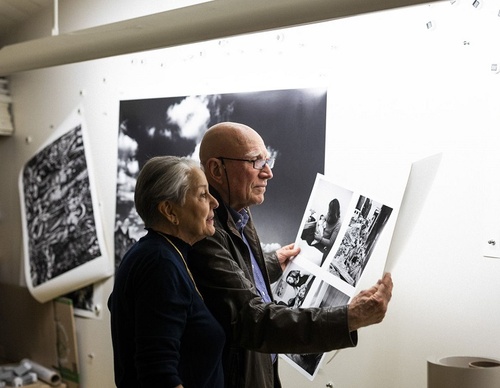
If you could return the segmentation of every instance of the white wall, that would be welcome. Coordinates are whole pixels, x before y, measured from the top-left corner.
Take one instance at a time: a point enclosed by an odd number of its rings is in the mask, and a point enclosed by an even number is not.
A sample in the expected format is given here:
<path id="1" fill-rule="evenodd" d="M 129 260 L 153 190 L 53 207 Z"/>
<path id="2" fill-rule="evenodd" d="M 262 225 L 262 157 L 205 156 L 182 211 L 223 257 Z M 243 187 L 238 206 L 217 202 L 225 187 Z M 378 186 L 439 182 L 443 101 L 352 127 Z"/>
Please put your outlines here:
<path id="1" fill-rule="evenodd" d="M 499 205 L 500 187 L 498 176 L 500 136 L 500 75 L 490 69 L 492 64 L 500 64 L 500 0 L 482 4 L 477 8 L 461 0 L 372 14 L 310 26 L 112 58 L 21 73 L 10 76 L 16 131 L 12 137 L 0 138 L 0 282 L 18 283 L 21 275 L 21 228 L 17 182 L 19 171 L 28 158 L 75 107 L 81 105 L 89 130 L 108 253 L 112 257 L 116 179 L 116 151 L 119 99 L 328 85 L 327 174 L 354 175 L 369 185 L 390 174 L 392 167 L 443 152 L 441 165 L 421 213 L 398 258 L 393 273 L 395 288 L 388 315 L 382 324 L 361 330 L 358 348 L 340 351 L 321 371 L 314 382 L 309 382 L 282 361 L 281 373 L 285 388 L 322 387 L 331 380 L 336 387 L 417 388 L 426 386 L 426 358 L 433 355 L 470 355 L 500 358 L 500 281 L 500 260 L 482 257 L 487 240 L 494 237 L 500 242 Z M 101 320 L 77 319 L 83 387 L 113 387 L 109 315 L 104 308 Z M 156 9 L 153 1 L 143 1 L 140 12 L 137 1 L 129 0 L 126 7 L 122 2 L 61 2 L 61 32 L 118 20 Z M 48 24 L 51 14 L 47 13 L 29 28 Z M 102 283 L 106 297 L 112 287 L 112 277 Z M 430 29 L 425 26 L 430 20 L 434 26 Z"/>

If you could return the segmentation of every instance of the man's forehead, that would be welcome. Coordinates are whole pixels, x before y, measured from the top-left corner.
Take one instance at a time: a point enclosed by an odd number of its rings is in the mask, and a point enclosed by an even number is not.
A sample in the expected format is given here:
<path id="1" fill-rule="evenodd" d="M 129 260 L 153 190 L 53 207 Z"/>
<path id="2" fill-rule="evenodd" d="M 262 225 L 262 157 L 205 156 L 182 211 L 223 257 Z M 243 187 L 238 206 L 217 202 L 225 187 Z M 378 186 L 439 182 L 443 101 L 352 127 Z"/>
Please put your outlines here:
<path id="1" fill-rule="evenodd" d="M 263 148 L 255 148 L 246 152 L 244 156 L 246 157 L 261 158 L 267 158 L 269 154 L 266 148 L 265 147 Z"/>
<path id="2" fill-rule="evenodd" d="M 239 144 L 240 146 L 240 152 L 244 153 L 248 156 L 257 156 L 266 157 L 268 153 L 267 149 L 261 137 L 257 135 L 258 136 L 251 136 L 247 137 L 246 141 Z"/>

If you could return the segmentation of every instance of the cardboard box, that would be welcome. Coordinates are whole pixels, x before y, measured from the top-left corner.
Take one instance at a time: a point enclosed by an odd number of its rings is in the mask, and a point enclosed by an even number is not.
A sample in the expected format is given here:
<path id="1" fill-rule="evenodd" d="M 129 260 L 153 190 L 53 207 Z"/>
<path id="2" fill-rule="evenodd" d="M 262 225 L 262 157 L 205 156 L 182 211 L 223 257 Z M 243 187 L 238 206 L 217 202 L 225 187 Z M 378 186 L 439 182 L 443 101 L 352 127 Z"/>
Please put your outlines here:
<path id="1" fill-rule="evenodd" d="M 35 300 L 26 288 L 20 286 L 0 284 L 0 356 L 1 364 L 15 364 L 26 358 L 59 373 L 64 384 L 56 387 L 79 388 L 79 368 L 77 343 L 72 301 L 66 298 L 61 298 L 42 304 Z M 25 387 L 46 387 L 40 377 L 38 385 L 30 385 Z"/>

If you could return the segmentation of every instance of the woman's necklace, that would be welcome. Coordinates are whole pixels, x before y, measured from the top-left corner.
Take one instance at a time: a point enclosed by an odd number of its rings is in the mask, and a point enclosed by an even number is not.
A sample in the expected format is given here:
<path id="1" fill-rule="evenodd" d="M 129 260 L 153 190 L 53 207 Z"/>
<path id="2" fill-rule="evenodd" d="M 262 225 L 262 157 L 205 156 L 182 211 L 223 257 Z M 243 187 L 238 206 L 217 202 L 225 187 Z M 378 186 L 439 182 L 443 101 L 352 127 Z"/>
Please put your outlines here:
<path id="1" fill-rule="evenodd" d="M 194 287 L 201 298 L 203 301 L 203 298 L 201 294 L 196 285 L 196 283 L 188 266 L 181 252 L 173 242 L 164 234 L 160 232 L 156 232 L 159 234 L 167 240 L 177 252 L 182 260 L 184 264 L 189 276 L 191 279 L 193 283 Z"/>

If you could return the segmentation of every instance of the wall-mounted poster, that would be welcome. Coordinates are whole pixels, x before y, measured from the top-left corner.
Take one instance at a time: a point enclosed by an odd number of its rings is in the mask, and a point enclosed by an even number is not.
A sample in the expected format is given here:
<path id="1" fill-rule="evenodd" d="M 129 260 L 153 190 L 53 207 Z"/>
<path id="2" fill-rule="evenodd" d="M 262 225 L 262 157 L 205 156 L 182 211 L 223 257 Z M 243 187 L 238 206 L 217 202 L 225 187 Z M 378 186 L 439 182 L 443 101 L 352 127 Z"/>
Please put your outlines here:
<path id="1" fill-rule="evenodd" d="M 324 170 L 326 114 L 326 88 L 308 88 L 190 96 L 120 101 L 119 137 L 115 245 L 115 259 L 117 265 L 128 248 L 144 234 L 143 223 L 135 211 L 133 200 L 136 178 L 141 167 L 149 158 L 159 155 L 189 156 L 198 160 L 198 146 L 205 131 L 214 124 L 224 121 L 240 122 L 254 128 L 263 138 L 269 150 L 276 158 L 272 179 L 266 191 L 266 201 L 261 205 L 252 207 L 252 213 L 265 249 L 272 249 L 295 241 L 296 225 L 299 224 L 317 173 Z"/>
<path id="2" fill-rule="evenodd" d="M 400 199 L 396 202 L 373 196 L 369 193 L 334 183 L 321 174 L 317 174 L 315 182 L 294 243 L 300 246 L 301 252 L 286 268 L 281 278 L 274 284 L 273 295 L 276 303 L 294 307 L 322 307 L 346 305 L 355 294 L 357 285 L 375 253 L 380 257 L 385 258 L 394 227 Z M 282 356 L 304 375 L 311 380 L 315 377 L 324 354 L 287 354 Z M 382 237 L 386 243 L 378 244 Z"/>
<path id="3" fill-rule="evenodd" d="M 45 302 L 88 285 L 113 274 L 113 266 L 106 254 L 100 215 L 95 189 L 85 123 L 79 109 L 74 111 L 61 126 L 55 130 L 53 136 L 26 162 L 19 177 L 23 234 L 24 270 L 28 289 L 38 301 Z"/>

